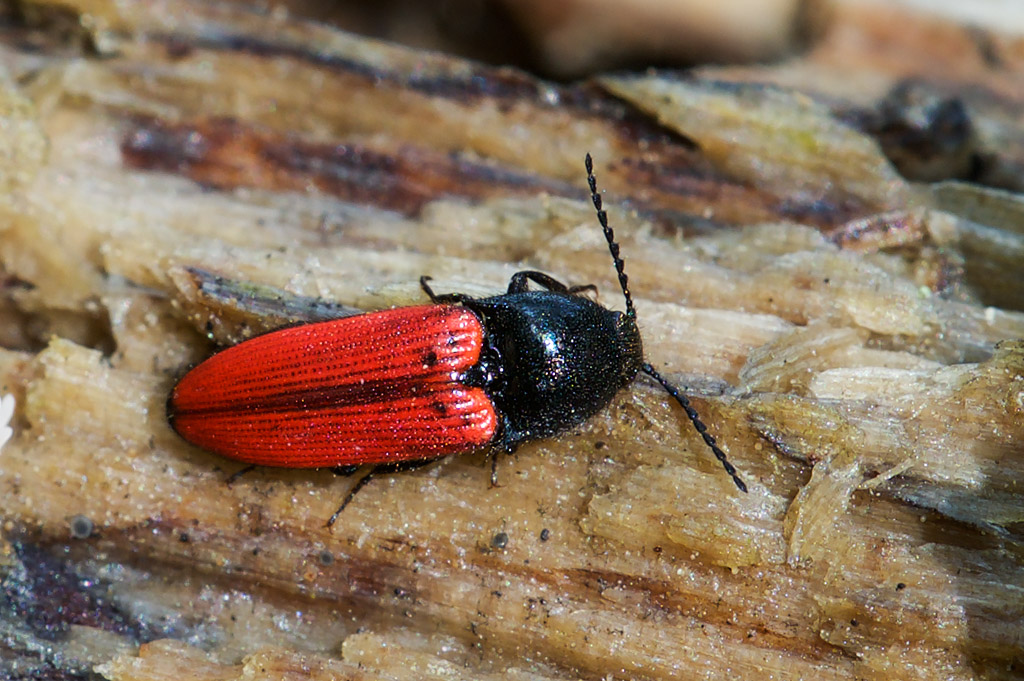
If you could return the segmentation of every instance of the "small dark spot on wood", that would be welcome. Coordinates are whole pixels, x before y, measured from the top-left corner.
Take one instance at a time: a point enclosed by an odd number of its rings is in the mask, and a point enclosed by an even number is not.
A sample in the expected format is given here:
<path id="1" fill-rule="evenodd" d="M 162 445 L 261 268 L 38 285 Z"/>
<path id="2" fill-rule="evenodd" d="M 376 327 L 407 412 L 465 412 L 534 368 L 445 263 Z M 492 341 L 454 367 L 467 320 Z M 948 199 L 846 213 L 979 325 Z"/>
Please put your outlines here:
<path id="1" fill-rule="evenodd" d="M 87 517 L 83 515 L 74 515 L 70 521 L 70 527 L 72 536 L 76 539 L 87 539 L 92 535 L 94 528 L 93 522 Z"/>
<path id="2" fill-rule="evenodd" d="M 165 47 L 167 55 L 171 60 L 178 60 L 183 59 L 191 55 L 194 51 L 193 46 L 181 40 L 171 38 L 165 43 Z"/>

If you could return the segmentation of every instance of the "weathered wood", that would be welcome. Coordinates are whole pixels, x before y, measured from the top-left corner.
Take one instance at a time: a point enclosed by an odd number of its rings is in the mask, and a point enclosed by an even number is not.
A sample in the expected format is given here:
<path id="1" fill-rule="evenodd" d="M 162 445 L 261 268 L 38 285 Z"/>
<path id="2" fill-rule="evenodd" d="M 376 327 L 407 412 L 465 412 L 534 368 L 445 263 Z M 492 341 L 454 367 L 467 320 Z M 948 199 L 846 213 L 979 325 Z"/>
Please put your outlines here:
<path id="1" fill-rule="evenodd" d="M 63 1 L 105 56 L 31 52 L 13 31 L 0 46 L 8 77 L 0 87 L 3 287 L 0 385 L 16 396 L 15 437 L 0 452 L 7 633 L 10 659 L 119 679 L 343 678 L 932 679 L 1020 678 L 1023 651 L 1024 292 L 1019 196 L 966 183 L 925 188 L 896 173 L 863 122 L 871 103 L 835 85 L 828 98 L 799 92 L 799 68 L 604 77 L 560 87 L 515 72 L 385 45 L 292 19 L 199 2 L 111 4 Z M 613 270 L 586 195 L 582 157 L 593 152 L 635 296 L 648 360 L 683 386 L 751 488 L 739 495 L 666 394 L 642 379 L 577 433 L 527 446 L 500 461 L 497 489 L 479 452 L 372 482 L 329 530 L 323 525 L 354 481 L 323 471 L 257 471 L 225 485 L 237 465 L 186 446 L 166 425 L 163 402 L 176 377 L 213 347 L 303 317 L 421 302 L 418 276 L 431 274 L 438 290 L 493 294 L 520 267 L 543 269 L 571 283 L 598 283 L 603 303 L 618 306 Z M 984 106 L 971 111 L 987 169 L 1013 167 L 1024 132 L 1007 124 L 1024 91 L 998 87 L 1023 69 L 1008 50 L 964 100 L 1002 98 L 998 130 L 1012 140 L 997 150 Z M 821 75 L 825 43 L 800 63 Z M 793 90 L 725 80 L 788 81 Z M 878 66 L 895 84 L 907 72 Z"/>

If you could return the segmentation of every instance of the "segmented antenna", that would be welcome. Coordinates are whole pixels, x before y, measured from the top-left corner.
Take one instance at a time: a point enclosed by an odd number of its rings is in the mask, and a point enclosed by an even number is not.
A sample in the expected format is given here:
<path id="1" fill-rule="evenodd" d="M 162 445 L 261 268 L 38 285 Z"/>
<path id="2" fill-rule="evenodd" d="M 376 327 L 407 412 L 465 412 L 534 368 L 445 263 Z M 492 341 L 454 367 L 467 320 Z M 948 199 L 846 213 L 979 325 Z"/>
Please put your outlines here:
<path id="1" fill-rule="evenodd" d="M 706 426 L 688 400 L 679 390 L 664 378 L 648 363 L 644 363 L 642 371 L 658 381 L 662 386 L 684 409 L 694 427 L 741 491 L 748 492 L 747 487 L 737 474 L 737 470 L 728 460 L 726 455 L 717 444 L 716 440 L 707 430 Z"/>
<path id="2" fill-rule="evenodd" d="M 699 434 L 737 486 L 743 492 L 748 492 L 747 486 L 738 475 L 736 468 L 728 461 L 727 456 L 721 449 L 685 395 L 656 371 L 651 364 L 645 362 L 640 369 L 659 383 L 683 408 L 695 429 Z M 602 200 L 597 190 L 596 179 L 593 173 L 593 164 L 591 156 L 587 152 L 585 160 L 588 182 L 593 203 L 596 209 L 599 222 L 604 232 L 626 302 L 626 314 L 635 319 L 636 314 L 628 287 L 628 278 L 624 271 L 624 261 L 619 254 L 619 247 L 614 238 L 614 233 L 608 222 L 607 215 L 602 205 Z"/>
<path id="3" fill-rule="evenodd" d="M 628 287 L 628 278 L 624 270 L 624 261 L 620 256 L 620 249 L 614 237 L 614 232 L 609 225 L 606 212 L 603 208 L 602 199 L 597 190 L 596 179 L 593 173 L 593 161 L 588 151 L 585 158 L 585 163 L 587 174 L 587 179 L 593 204 L 597 212 L 597 216 L 606 238 L 626 304 L 626 315 L 635 318 L 636 314 Z"/>

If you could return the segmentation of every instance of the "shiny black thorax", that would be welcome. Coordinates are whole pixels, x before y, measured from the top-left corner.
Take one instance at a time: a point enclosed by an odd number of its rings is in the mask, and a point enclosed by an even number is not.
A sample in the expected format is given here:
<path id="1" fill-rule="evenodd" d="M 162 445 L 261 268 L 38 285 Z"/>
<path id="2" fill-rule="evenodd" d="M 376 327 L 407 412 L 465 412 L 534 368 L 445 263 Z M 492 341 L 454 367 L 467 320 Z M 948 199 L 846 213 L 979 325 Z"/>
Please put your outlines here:
<path id="1" fill-rule="evenodd" d="M 466 382 L 481 386 L 491 399 L 500 414 L 501 428 L 493 444 L 511 450 L 524 441 L 555 435 L 581 423 L 605 407 L 615 394 L 631 382 L 643 366 L 642 342 L 634 318 L 606 308 L 579 294 L 557 291 L 526 291 L 461 302 L 484 320 L 485 346 L 479 363 L 465 377 Z"/>

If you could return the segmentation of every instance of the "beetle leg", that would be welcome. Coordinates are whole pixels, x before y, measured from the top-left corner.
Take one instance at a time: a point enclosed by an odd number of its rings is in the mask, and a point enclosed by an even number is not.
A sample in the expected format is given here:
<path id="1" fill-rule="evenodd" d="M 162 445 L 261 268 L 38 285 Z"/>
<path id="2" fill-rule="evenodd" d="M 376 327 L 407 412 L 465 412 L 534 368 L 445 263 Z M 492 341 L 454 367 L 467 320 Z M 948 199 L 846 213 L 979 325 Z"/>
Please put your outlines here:
<path id="1" fill-rule="evenodd" d="M 458 293 L 440 294 L 435 294 L 433 290 L 428 283 L 432 278 L 425 275 L 420 277 L 420 285 L 422 289 L 434 304 L 459 304 L 473 300 L 473 297 Z"/>
<path id="2" fill-rule="evenodd" d="M 326 527 L 331 527 L 340 515 L 356 495 L 360 491 L 377 475 L 381 475 L 407 471 L 424 466 L 437 460 L 435 457 L 426 459 L 418 459 L 389 463 L 378 464 L 374 466 L 362 477 L 358 480 L 345 497 L 338 508 L 327 521 Z M 331 469 L 337 474 L 347 476 L 352 474 L 360 466 L 339 466 Z"/>
<path id="3" fill-rule="evenodd" d="M 596 294 L 598 290 L 596 285 L 592 284 L 585 285 L 578 285 L 569 287 L 568 292 L 572 294 L 577 294 L 583 292 L 591 292 Z"/>
<path id="4" fill-rule="evenodd" d="M 490 487 L 493 488 L 499 487 L 497 473 L 498 453 L 498 449 L 494 448 L 488 455 L 491 461 L 491 466 Z"/>
<path id="5" fill-rule="evenodd" d="M 508 286 L 507 293 L 521 293 L 528 290 L 528 281 L 532 281 L 550 291 L 559 292 L 570 292 L 570 288 L 547 274 L 537 271 L 528 270 L 518 272 L 513 275 Z"/>
<path id="6" fill-rule="evenodd" d="M 245 466 L 229 476 L 225 481 L 225 484 L 229 487 L 241 477 L 246 474 L 257 468 L 253 463 L 249 465 Z"/>
<path id="7" fill-rule="evenodd" d="M 568 286 L 548 275 L 538 271 L 521 271 L 514 274 L 510 281 L 507 293 L 521 293 L 528 290 L 528 281 L 532 281 L 550 291 L 561 293 L 577 294 L 584 291 L 597 292 L 597 287 L 592 284 Z"/>
<path id="8" fill-rule="evenodd" d="M 377 468 L 374 467 L 356 482 L 345 497 L 337 509 L 326 522 L 326 527 L 330 528 L 359 491 L 372 479 Z"/>
<path id="9" fill-rule="evenodd" d="M 520 443 L 515 443 L 494 446 L 487 452 L 486 457 L 490 459 L 491 465 L 490 488 L 502 487 L 498 482 L 498 476 L 497 469 L 499 456 L 503 454 L 508 455 L 514 454 Z"/>

